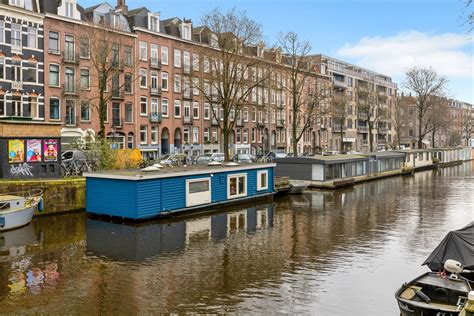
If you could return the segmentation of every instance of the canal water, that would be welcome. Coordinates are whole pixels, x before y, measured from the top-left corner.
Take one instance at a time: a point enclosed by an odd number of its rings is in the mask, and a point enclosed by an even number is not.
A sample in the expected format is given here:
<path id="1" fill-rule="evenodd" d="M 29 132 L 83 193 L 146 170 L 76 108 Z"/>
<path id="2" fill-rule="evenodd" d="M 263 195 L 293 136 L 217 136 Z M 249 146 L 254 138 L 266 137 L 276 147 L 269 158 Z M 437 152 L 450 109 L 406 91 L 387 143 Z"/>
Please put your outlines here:
<path id="1" fill-rule="evenodd" d="M 31 225 L 0 236 L 0 314 L 44 313 L 49 314 L 148 314 L 160 312 L 235 313 L 279 313 L 329 315 L 399 315 L 394 293 L 402 283 L 428 270 L 420 264 L 449 230 L 461 228 L 474 218 L 474 164 L 466 163 L 459 166 L 433 171 L 420 172 L 411 177 L 397 177 L 361 184 L 352 188 L 330 192 L 313 191 L 302 195 L 277 198 L 271 204 L 241 205 L 202 215 L 135 224 L 99 220 L 80 213 L 35 219 Z"/>

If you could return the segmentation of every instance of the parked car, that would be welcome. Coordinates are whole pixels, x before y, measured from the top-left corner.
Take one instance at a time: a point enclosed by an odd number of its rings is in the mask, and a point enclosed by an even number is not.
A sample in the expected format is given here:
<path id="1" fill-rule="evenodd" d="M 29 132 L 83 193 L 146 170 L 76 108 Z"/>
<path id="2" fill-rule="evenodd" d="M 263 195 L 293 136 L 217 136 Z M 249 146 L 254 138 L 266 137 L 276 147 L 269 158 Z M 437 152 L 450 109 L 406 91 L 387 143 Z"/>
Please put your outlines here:
<path id="1" fill-rule="evenodd" d="M 323 152 L 324 157 L 325 156 L 337 155 L 340 153 L 337 151 L 325 151 L 327 152 Z"/>
<path id="2" fill-rule="evenodd" d="M 212 157 L 213 156 L 209 154 L 205 154 L 205 155 L 198 156 L 195 160 L 195 163 L 199 165 L 207 165 L 208 163 L 213 161 Z"/>
<path id="3" fill-rule="evenodd" d="M 271 160 L 279 158 L 283 158 L 287 157 L 287 154 L 283 152 L 279 151 L 269 151 L 266 155 L 266 157 L 273 159 Z"/>
<path id="4" fill-rule="evenodd" d="M 233 161 L 240 163 L 251 163 L 253 162 L 252 159 L 249 154 L 238 154 L 234 157 Z"/>
<path id="5" fill-rule="evenodd" d="M 224 162 L 225 157 L 224 153 L 212 153 L 211 156 L 212 160 L 215 161 L 220 162 Z"/>
<path id="6" fill-rule="evenodd" d="M 170 155 L 166 158 L 161 160 L 160 163 L 160 164 L 169 165 L 174 165 L 183 164 L 187 162 L 187 157 L 189 157 L 185 154 L 178 153 L 176 154 L 172 154 Z"/>

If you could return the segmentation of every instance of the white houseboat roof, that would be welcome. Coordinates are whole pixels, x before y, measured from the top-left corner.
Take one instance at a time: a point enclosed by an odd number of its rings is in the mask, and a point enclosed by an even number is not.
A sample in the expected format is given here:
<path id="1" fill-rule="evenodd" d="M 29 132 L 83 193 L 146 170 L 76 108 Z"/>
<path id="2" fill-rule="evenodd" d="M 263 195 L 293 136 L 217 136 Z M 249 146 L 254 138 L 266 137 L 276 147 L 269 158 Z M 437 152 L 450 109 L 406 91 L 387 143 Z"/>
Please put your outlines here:
<path id="1" fill-rule="evenodd" d="M 144 180 L 164 178 L 178 177 L 212 173 L 219 173 L 250 170 L 265 168 L 272 168 L 277 165 L 274 163 L 241 163 L 237 166 L 228 166 L 224 163 L 220 166 L 195 165 L 172 167 L 163 167 L 162 170 L 146 172 L 139 169 L 127 170 L 115 170 L 92 173 L 84 173 L 83 176 L 87 178 L 117 179 L 118 180 Z"/>
<path id="2" fill-rule="evenodd" d="M 332 155 L 330 156 L 316 155 L 311 157 L 291 157 L 275 159 L 274 161 L 277 163 L 284 163 L 307 164 L 334 164 L 351 162 L 358 161 L 365 161 L 369 159 L 366 155 Z"/>

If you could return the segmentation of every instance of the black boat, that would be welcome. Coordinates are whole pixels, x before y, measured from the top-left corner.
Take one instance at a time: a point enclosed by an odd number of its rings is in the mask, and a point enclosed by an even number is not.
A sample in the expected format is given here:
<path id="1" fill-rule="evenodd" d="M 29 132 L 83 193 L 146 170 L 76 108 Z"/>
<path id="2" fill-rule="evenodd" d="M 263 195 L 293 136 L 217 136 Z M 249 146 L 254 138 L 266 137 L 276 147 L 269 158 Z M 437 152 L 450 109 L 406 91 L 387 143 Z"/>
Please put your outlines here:
<path id="1" fill-rule="evenodd" d="M 404 316 L 411 315 L 434 316 L 457 316 L 466 305 L 469 293 L 474 285 L 473 273 L 474 269 L 474 221 L 465 227 L 459 230 L 449 232 L 441 242 L 424 262 L 432 271 L 424 274 L 409 282 L 404 284 L 395 294 L 400 310 L 400 315 Z"/>

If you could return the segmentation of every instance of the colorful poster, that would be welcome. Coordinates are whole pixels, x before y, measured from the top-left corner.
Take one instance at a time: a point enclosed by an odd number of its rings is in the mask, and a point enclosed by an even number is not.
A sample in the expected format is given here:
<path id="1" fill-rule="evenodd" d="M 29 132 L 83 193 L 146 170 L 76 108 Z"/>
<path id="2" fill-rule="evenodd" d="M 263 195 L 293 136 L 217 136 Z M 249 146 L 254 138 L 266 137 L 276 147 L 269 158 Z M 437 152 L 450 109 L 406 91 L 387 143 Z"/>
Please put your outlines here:
<path id="1" fill-rule="evenodd" d="M 57 140 L 51 139 L 47 140 L 44 140 L 44 148 L 43 146 L 44 152 L 44 161 L 47 162 L 57 161 L 58 153 L 58 145 Z"/>
<path id="2" fill-rule="evenodd" d="M 27 162 L 41 162 L 41 140 L 33 139 L 31 140 L 27 140 Z"/>
<path id="3" fill-rule="evenodd" d="M 24 162 L 24 142 L 25 141 L 16 139 L 17 140 L 9 140 L 8 147 L 9 159 L 9 163 L 19 163 Z"/>

